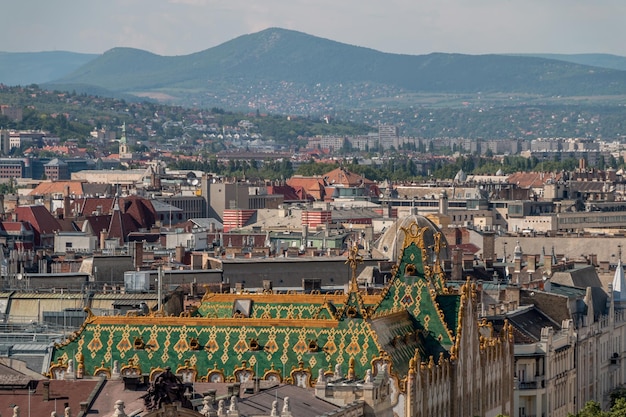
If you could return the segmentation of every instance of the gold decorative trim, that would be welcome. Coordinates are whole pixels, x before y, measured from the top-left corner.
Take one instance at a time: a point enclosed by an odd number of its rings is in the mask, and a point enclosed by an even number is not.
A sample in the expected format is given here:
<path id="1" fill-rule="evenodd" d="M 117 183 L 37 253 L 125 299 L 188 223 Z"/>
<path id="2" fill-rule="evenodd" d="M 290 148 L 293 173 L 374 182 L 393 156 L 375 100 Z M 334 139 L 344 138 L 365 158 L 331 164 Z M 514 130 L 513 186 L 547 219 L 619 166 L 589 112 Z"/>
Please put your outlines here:
<path id="1" fill-rule="evenodd" d="M 135 364 L 134 360 L 135 359 L 131 358 L 128 361 L 128 363 L 120 368 L 120 375 L 123 376 L 138 376 L 142 374 L 142 372 L 141 367 L 137 364 Z"/>
<path id="2" fill-rule="evenodd" d="M 254 369 L 252 367 L 248 366 L 248 362 L 245 360 L 243 360 L 241 366 L 237 367 L 233 370 L 233 374 L 232 381 L 235 382 L 246 382 L 250 381 L 255 375 Z"/>
<path id="3" fill-rule="evenodd" d="M 304 388 L 310 388 L 312 385 L 312 373 L 310 368 L 304 366 L 304 361 L 299 361 L 297 368 L 293 368 L 290 373 L 290 384 L 298 386 Z"/>
<path id="4" fill-rule="evenodd" d="M 214 367 L 212 369 L 208 370 L 206 375 L 201 378 L 202 383 L 203 382 L 215 382 L 217 383 L 222 382 L 220 383 L 226 382 L 226 377 L 224 373 L 223 369 L 218 369 L 216 363 L 214 363 Z"/>
<path id="5" fill-rule="evenodd" d="M 111 377 L 111 368 L 105 366 L 105 362 L 103 361 L 102 361 L 100 366 L 95 368 L 93 375 L 97 377 L 100 376 L 104 376 L 108 379 L 112 378 Z"/>
<path id="6" fill-rule="evenodd" d="M 152 367 L 150 372 L 149 375 L 148 379 L 150 382 L 154 382 L 157 376 L 166 370 L 162 367 Z"/>
<path id="7" fill-rule="evenodd" d="M 271 365 L 271 369 L 265 371 L 262 377 L 263 380 L 270 381 L 275 381 L 279 383 L 281 383 L 283 378 L 280 370 L 275 369 L 275 366 L 273 362 Z"/>
<path id="8" fill-rule="evenodd" d="M 166 317 L 160 318 L 144 316 L 140 317 L 112 316 L 97 316 L 91 324 L 98 325 L 118 325 L 141 326 L 148 326 L 154 323 L 164 326 L 206 326 L 208 325 L 240 327 L 244 322 L 246 326 L 253 326 L 265 327 L 269 326 L 284 327 L 309 327 L 332 328 L 338 327 L 338 322 L 334 319 L 310 319 L 294 318 L 290 319 L 286 318 L 241 318 L 237 319 L 229 317 L 225 318 L 207 317 L 182 318 L 178 317 Z"/>
<path id="9" fill-rule="evenodd" d="M 195 365 L 191 365 L 189 358 L 184 361 L 184 365 L 179 366 L 176 370 L 176 375 L 179 376 L 183 383 L 194 383 L 197 379 L 197 369 Z"/>
<path id="10" fill-rule="evenodd" d="M 373 358 L 370 363 L 372 370 L 372 375 L 373 377 L 377 376 L 380 370 L 386 365 L 388 374 L 391 374 L 392 368 L 392 360 L 390 355 L 384 350 L 379 350 L 379 356 Z"/>
<path id="11" fill-rule="evenodd" d="M 424 234 L 429 228 L 426 226 L 420 227 L 416 222 L 412 222 L 407 228 L 401 226 L 400 228 L 404 233 L 404 240 L 402 249 L 407 248 L 411 243 L 415 243 L 416 246 L 424 251 L 425 249 L 424 238 Z M 402 250 L 399 255 L 402 256 Z M 423 258 L 424 261 L 424 255 Z"/>
<path id="12" fill-rule="evenodd" d="M 63 379 L 63 377 L 68 367 L 67 363 L 64 363 L 62 358 L 59 358 L 55 364 L 51 365 L 47 374 L 47 376 L 51 379 Z"/>

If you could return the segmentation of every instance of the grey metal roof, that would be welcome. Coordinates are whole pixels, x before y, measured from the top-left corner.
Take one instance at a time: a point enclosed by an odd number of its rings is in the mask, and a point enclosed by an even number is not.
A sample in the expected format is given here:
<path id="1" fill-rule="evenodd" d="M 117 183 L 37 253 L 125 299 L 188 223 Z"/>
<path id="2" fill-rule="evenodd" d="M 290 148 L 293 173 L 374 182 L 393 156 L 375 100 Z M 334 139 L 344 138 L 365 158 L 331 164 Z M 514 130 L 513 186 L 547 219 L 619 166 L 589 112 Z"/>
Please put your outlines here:
<path id="1" fill-rule="evenodd" d="M 159 296 L 155 293 L 123 293 L 125 294 L 117 293 L 111 293 L 103 294 L 99 293 L 93 295 L 93 299 L 102 299 L 120 301 L 126 300 L 131 301 L 140 301 L 148 299 L 152 299 L 156 300 Z"/>
<path id="2" fill-rule="evenodd" d="M 525 334 L 531 336 L 535 341 L 539 341 L 541 338 L 541 330 L 545 327 L 552 327 L 556 330 L 560 330 L 561 327 L 538 309 L 533 307 L 521 313 L 515 313 L 507 315 L 507 317 L 513 326 Z"/>
<path id="3" fill-rule="evenodd" d="M 215 225 L 215 230 L 219 230 L 223 229 L 223 224 L 217 220 L 212 218 L 194 218 L 189 220 L 201 228 L 205 228 L 208 229 L 212 226 L 210 225 Z"/>
<path id="4" fill-rule="evenodd" d="M 66 300 L 71 299 L 76 300 L 80 300 L 84 299 L 85 295 L 84 293 L 74 293 L 66 292 L 62 293 L 60 292 L 56 293 L 42 292 L 16 292 L 9 298 L 14 299 L 51 299 Z M 69 273 L 63 275 L 80 276 L 89 275 L 84 273 Z M 45 276 L 47 274 L 36 274 L 41 276 Z M 54 276 L 50 276 L 50 279 L 54 279 Z"/>
<path id="5" fill-rule="evenodd" d="M 241 400 L 238 404 L 239 413 L 243 417 L 249 417 L 263 415 L 270 415 L 272 408 L 272 403 L 277 400 L 279 413 L 282 408 L 285 398 L 289 396 L 289 402 L 292 415 L 299 417 L 316 417 L 328 412 L 337 410 L 339 407 L 316 397 L 312 390 L 305 389 L 292 385 L 283 385 L 273 389 L 269 389 Z"/>
<path id="6" fill-rule="evenodd" d="M 550 287 L 550 292 L 561 295 L 563 295 L 569 298 L 575 298 L 584 297 L 586 293 L 586 290 L 582 288 L 573 287 L 556 283 L 552 283 Z"/>
<path id="7" fill-rule="evenodd" d="M 12 352 L 19 353 L 29 352 L 31 353 L 35 352 L 46 353 L 51 343 L 32 342 L 30 343 L 17 343 L 12 346 Z"/>
<path id="8" fill-rule="evenodd" d="M 154 199 L 150 200 L 156 212 L 182 212 L 183 210 L 170 204 Z"/>

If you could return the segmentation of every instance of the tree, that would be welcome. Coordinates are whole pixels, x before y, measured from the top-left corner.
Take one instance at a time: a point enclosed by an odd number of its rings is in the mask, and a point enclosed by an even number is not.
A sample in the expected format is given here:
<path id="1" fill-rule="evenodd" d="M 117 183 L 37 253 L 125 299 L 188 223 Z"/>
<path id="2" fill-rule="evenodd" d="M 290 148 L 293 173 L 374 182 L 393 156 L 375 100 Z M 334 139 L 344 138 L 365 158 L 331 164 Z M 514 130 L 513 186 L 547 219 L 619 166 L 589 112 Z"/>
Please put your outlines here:
<path id="1" fill-rule="evenodd" d="M 615 404 L 616 404 L 619 399 L 626 399 L 626 385 L 620 385 L 610 391 L 609 395 L 610 399 L 610 404 L 612 408 Z"/>
<path id="2" fill-rule="evenodd" d="M 595 401 L 588 401 L 583 408 L 579 412 L 574 415 L 571 414 L 567 417 L 610 417 L 606 413 L 602 411 L 599 403 Z"/>
<path id="3" fill-rule="evenodd" d="M 9 182 L 4 183 L 0 183 L 0 194 L 12 194 L 16 192 L 15 182 L 14 182 L 13 178 L 9 178 Z"/>
<path id="4" fill-rule="evenodd" d="M 617 398 L 611 408 L 611 416 L 613 417 L 617 417 L 626 416 L 626 398 L 622 397 L 621 398 Z"/>

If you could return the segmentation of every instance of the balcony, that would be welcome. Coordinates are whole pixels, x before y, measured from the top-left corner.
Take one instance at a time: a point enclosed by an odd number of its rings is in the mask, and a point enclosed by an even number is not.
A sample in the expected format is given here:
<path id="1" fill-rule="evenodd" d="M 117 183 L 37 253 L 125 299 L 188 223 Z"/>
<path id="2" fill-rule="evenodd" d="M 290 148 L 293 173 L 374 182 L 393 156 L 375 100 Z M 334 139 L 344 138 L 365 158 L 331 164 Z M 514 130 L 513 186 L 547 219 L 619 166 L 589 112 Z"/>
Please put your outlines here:
<path id="1" fill-rule="evenodd" d="M 527 390 L 540 389 L 545 387 L 545 380 L 541 377 L 536 377 L 535 379 L 522 381 L 516 381 L 515 384 L 515 389 L 522 390 Z"/>
<path id="2" fill-rule="evenodd" d="M 537 381 L 526 381 L 524 382 L 519 382 L 517 388 L 521 390 L 530 389 L 537 389 Z"/>

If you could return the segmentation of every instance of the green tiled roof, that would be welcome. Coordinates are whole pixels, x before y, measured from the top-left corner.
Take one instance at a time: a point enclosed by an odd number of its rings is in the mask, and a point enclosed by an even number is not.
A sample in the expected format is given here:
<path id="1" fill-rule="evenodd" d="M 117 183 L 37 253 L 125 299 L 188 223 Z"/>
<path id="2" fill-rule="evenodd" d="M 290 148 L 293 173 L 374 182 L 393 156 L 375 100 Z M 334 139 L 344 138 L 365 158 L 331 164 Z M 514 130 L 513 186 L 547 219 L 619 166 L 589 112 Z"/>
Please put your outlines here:
<path id="1" fill-rule="evenodd" d="M 436 300 L 440 308 L 443 313 L 445 322 L 453 335 L 457 335 L 456 334 L 458 323 L 458 313 L 460 306 L 460 297 L 455 294 L 437 294 Z"/>
<path id="2" fill-rule="evenodd" d="M 422 250 L 414 242 L 404 249 L 395 279 L 390 283 L 389 290 L 375 312 L 376 316 L 389 314 L 395 311 L 406 309 L 414 319 L 427 333 L 429 339 L 434 338 L 440 344 L 449 348 L 453 343 L 449 321 L 442 318 L 439 313 L 441 310 L 437 302 L 435 286 L 426 276 L 422 261 Z M 447 307 L 448 314 L 453 315 L 458 311 L 458 300 L 454 311 Z M 434 355 L 439 353 L 439 348 L 434 346 L 436 351 L 426 353 Z M 459 299 L 459 295 L 451 295 L 447 297 Z"/>
<path id="3" fill-rule="evenodd" d="M 432 265 L 421 233 L 437 232 L 418 227 L 419 234 L 406 233 L 396 272 L 381 295 L 366 295 L 358 291 L 355 278 L 348 294 L 207 294 L 198 309 L 187 317 L 89 317 L 79 332 L 63 344 L 55 346 L 53 361 L 75 358 L 82 353 L 86 373 L 90 375 L 103 364 L 110 366 L 115 360 L 124 365 L 132 358 L 147 374 L 152 367 L 168 365 L 175 369 L 187 361 L 196 367 L 199 378 L 215 367 L 230 378 L 244 360 L 250 368 L 261 373 L 271 368 L 288 373 L 301 363 L 316 376 L 319 368 L 326 370 L 339 362 L 346 373 L 350 359 L 354 359 L 356 375 L 362 378 L 374 358 L 384 356 L 390 358 L 393 372 L 403 378 L 407 373 L 410 359 L 418 352 L 422 361 L 447 353 L 454 341 L 461 296 L 445 293 L 442 269 Z M 258 344 L 259 350 L 251 350 L 251 339 Z"/>

